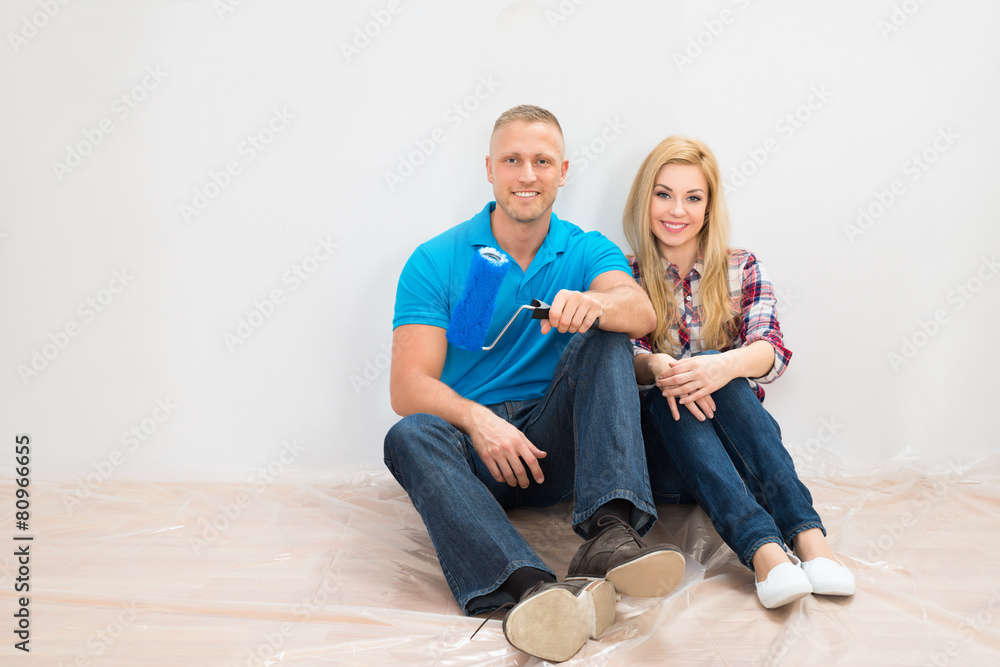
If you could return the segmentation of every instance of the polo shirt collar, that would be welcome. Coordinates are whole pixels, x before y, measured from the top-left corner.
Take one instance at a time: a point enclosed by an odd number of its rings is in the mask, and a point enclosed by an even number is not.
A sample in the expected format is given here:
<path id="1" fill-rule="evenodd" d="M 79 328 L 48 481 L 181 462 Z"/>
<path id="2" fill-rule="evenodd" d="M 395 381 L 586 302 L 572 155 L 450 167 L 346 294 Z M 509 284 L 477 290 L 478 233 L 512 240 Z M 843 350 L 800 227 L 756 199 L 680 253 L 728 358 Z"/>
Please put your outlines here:
<path id="1" fill-rule="evenodd" d="M 487 204 L 482 211 L 472 218 L 469 234 L 469 241 L 471 246 L 478 247 L 482 247 L 487 246 L 499 249 L 499 245 L 492 233 L 490 222 L 490 213 L 495 209 L 496 201 Z"/>
<path id="2" fill-rule="evenodd" d="M 496 202 L 492 201 L 485 206 L 483 210 L 472 219 L 469 235 L 470 245 L 477 247 L 489 246 L 499 249 L 499 245 L 492 233 L 490 222 L 490 215 L 496 206 Z M 554 254 L 564 252 L 567 248 L 570 236 L 570 232 L 567 223 L 559 218 L 556 214 L 551 213 L 549 230 L 539 252 L 546 249 Z"/>

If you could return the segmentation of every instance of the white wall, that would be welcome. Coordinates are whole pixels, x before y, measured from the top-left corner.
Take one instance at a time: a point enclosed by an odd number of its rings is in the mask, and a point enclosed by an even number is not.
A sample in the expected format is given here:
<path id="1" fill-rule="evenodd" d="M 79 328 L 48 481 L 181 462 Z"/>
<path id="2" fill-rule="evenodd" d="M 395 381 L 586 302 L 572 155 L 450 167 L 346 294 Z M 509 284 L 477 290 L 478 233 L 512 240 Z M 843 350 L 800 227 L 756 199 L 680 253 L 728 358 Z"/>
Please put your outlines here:
<path id="1" fill-rule="evenodd" d="M 380 466 L 383 434 L 396 419 L 388 404 L 386 363 L 396 278 L 415 245 L 478 211 L 491 195 L 483 164 L 490 128 L 498 113 L 518 103 L 537 103 L 557 113 L 565 129 L 573 176 L 556 203 L 561 216 L 624 243 L 619 217 L 631 178 L 645 153 L 668 133 L 684 133 L 707 140 L 722 161 L 734 222 L 734 242 L 757 251 L 783 297 L 783 325 L 796 357 L 767 400 L 798 458 L 823 457 L 827 449 L 852 465 L 869 465 L 903 453 L 932 459 L 977 457 L 996 449 L 998 294 L 998 219 L 992 193 L 997 177 L 1000 48 L 996 40 L 1000 7 L 987 0 L 919 3 L 915 0 L 820 2 L 720 0 L 713 2 L 391 2 L 111 0 L 9 0 L 0 5 L 0 301 L 7 320 L 0 333 L 0 438 L 32 435 L 37 476 L 223 476 L 260 466 L 317 469 L 346 464 Z M 226 343 L 241 321 L 276 292 L 280 300 L 244 342 Z M 413 153 L 418 166 L 391 187 L 386 177 Z M 926 153 L 933 163 L 916 169 L 912 157 Z M 871 221 L 857 224 L 859 208 L 875 211 Z M 920 348 L 903 358 L 904 339 Z"/>

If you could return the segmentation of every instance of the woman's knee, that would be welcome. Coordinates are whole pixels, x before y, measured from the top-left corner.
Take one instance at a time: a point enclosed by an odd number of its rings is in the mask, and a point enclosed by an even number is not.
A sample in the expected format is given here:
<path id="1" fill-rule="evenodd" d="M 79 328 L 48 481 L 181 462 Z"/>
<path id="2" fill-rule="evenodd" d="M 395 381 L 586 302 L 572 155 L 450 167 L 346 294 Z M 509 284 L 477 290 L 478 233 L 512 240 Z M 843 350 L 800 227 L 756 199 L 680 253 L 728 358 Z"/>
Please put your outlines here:
<path id="1" fill-rule="evenodd" d="M 663 414 L 670 415 L 670 409 L 666 398 L 662 395 L 661 391 L 654 387 L 647 393 L 642 402 L 643 413 L 654 417 L 658 417 Z"/>
<path id="2" fill-rule="evenodd" d="M 726 397 L 732 398 L 738 396 L 750 395 L 756 400 L 756 396 L 753 392 L 749 382 L 743 377 L 736 377 L 723 386 L 715 390 L 712 394 L 713 400 L 717 401 L 721 398 Z M 693 356 L 709 356 L 722 354 L 719 350 L 707 350 Z"/>
<path id="3" fill-rule="evenodd" d="M 667 398 L 658 390 L 654 388 L 646 396 L 642 404 L 642 415 L 646 424 L 645 428 L 654 430 L 663 443 L 668 446 L 679 439 L 694 440 L 704 437 L 711 437 L 714 432 L 711 420 L 701 421 L 696 418 L 686 406 L 677 404 L 678 419 L 674 418 Z"/>
<path id="4" fill-rule="evenodd" d="M 736 377 L 712 393 L 713 399 L 718 406 L 720 401 L 732 403 L 743 402 L 749 406 L 760 406 L 760 402 L 753 390 L 748 380 L 744 377 Z"/>

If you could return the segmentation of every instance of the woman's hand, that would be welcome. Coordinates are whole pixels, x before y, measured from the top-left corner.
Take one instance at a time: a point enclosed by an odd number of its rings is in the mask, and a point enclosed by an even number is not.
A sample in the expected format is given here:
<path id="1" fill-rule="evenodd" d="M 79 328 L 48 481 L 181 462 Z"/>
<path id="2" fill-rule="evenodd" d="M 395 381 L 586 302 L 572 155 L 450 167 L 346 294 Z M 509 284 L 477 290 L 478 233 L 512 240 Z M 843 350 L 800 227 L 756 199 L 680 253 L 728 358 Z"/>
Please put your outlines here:
<path id="1" fill-rule="evenodd" d="M 671 413 L 675 421 L 680 420 L 680 414 L 676 397 L 663 390 L 662 381 L 672 374 L 671 365 L 678 361 L 669 355 L 662 353 L 649 354 L 639 358 L 648 360 L 648 370 L 651 374 L 653 381 L 662 392 L 667 401 Z M 695 417 L 701 421 L 705 419 L 704 415 L 696 404 L 690 404 L 689 409 Z M 711 410 L 714 410 L 714 404 L 711 404 Z"/>
<path id="2" fill-rule="evenodd" d="M 666 370 L 657 374 L 656 383 L 671 406 L 671 411 L 675 419 L 679 419 L 679 414 L 674 408 L 673 402 L 677 401 L 688 408 L 695 417 L 701 421 L 714 416 L 715 406 L 711 393 L 724 386 L 735 377 L 736 367 L 727 352 L 722 354 L 700 355 L 670 362 Z"/>

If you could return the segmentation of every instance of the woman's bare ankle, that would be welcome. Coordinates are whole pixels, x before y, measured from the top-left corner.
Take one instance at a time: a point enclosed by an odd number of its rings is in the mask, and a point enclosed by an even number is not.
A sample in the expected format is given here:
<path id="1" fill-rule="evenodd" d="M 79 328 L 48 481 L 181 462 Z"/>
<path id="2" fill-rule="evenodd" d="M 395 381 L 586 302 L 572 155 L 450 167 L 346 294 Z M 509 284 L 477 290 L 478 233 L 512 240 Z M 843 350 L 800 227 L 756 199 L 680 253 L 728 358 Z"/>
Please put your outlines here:
<path id="1" fill-rule="evenodd" d="M 800 532 L 793 540 L 794 549 L 798 557 L 803 561 L 807 561 L 821 557 L 829 559 L 837 562 L 837 558 L 822 532 L 819 528 L 813 528 Z"/>
<path id="2" fill-rule="evenodd" d="M 751 559 L 757 582 L 763 582 L 772 569 L 778 565 L 790 561 L 781 545 L 773 542 L 767 543 L 758 548 Z"/>

